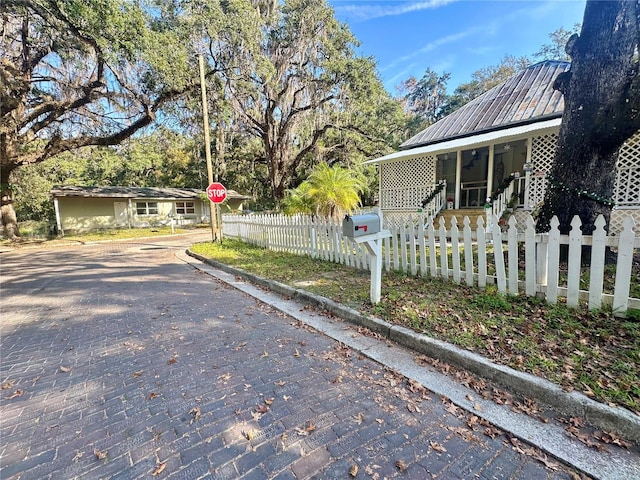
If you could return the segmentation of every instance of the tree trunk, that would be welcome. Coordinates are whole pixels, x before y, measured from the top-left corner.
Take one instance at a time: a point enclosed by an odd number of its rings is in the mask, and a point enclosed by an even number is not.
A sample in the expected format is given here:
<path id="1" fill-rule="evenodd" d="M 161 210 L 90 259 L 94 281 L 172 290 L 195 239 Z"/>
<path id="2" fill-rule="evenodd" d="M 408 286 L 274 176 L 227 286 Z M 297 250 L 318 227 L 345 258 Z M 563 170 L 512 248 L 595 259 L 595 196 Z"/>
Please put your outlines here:
<path id="1" fill-rule="evenodd" d="M 595 219 L 602 213 L 608 224 L 612 205 L 618 151 L 625 141 L 640 129 L 640 81 L 637 52 L 640 36 L 639 23 L 640 1 L 587 1 L 581 34 L 572 36 L 565 49 L 572 59 L 571 69 L 557 78 L 554 88 L 563 93 L 565 105 L 554 162 L 549 174 L 545 199 L 538 218 L 537 231 L 548 232 L 550 219 L 557 214 L 562 234 L 569 233 L 571 219 L 576 215 L 580 215 L 584 235 L 593 233 Z"/>
<path id="2" fill-rule="evenodd" d="M 17 218 L 13 205 L 13 197 L 9 185 L 9 176 L 12 170 L 8 168 L 2 168 L 0 172 L 0 193 L 1 197 L 0 204 L 0 237 L 15 240 L 19 237 L 19 232 Z"/>

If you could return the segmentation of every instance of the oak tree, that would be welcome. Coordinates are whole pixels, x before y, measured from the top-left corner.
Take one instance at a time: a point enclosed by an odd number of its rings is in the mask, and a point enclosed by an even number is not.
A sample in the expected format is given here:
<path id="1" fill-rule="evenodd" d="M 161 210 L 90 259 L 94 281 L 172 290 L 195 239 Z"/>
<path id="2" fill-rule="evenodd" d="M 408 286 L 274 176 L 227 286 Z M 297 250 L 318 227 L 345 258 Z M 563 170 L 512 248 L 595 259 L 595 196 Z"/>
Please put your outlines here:
<path id="1" fill-rule="evenodd" d="M 566 233 L 570 230 L 570 223 L 575 214 L 581 218 L 583 234 L 590 234 L 594 229 L 594 221 L 600 213 L 609 221 L 612 204 L 618 152 L 623 143 L 640 129 L 640 58 L 638 53 L 640 41 L 640 0 L 601 1 L 587 0 L 581 32 L 572 36 L 565 48 L 572 61 L 570 70 L 557 78 L 554 87 L 563 93 L 565 105 L 554 162 L 548 176 L 548 185 L 536 228 L 540 231 L 548 231 L 553 215 L 559 218 L 561 232 Z"/>
<path id="2" fill-rule="evenodd" d="M 0 4 L 0 181 L 2 193 L 1 222 L 5 236 L 12 238 L 19 234 L 9 186 L 11 173 L 19 167 L 40 162 L 64 152 L 90 145 L 116 145 L 152 123 L 163 106 L 196 86 L 190 65 L 195 62 L 190 49 L 189 24 L 180 25 L 180 15 L 189 20 L 179 2 L 157 1 L 152 5 L 125 0 L 3 0 Z"/>

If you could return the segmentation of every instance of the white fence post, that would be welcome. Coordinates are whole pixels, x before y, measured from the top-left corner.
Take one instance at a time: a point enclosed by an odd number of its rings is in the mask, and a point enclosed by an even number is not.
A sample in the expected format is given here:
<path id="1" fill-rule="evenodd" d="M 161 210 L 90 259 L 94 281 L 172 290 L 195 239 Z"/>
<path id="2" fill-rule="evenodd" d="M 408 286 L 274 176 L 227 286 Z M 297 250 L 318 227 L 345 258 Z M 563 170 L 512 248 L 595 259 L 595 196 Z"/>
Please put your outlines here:
<path id="1" fill-rule="evenodd" d="M 518 266 L 519 262 L 519 252 L 518 241 L 517 222 L 514 216 L 509 217 L 508 242 L 508 269 L 509 289 L 509 293 L 513 295 L 517 295 L 519 290 L 518 288 L 519 280 L 519 270 Z"/>
<path id="2" fill-rule="evenodd" d="M 454 215 L 451 220 L 451 234 L 452 256 L 452 260 L 453 278 L 454 282 L 459 284 L 461 281 L 460 256 L 459 239 L 459 232 L 457 224 L 457 219 Z"/>
<path id="3" fill-rule="evenodd" d="M 568 266 L 567 281 L 567 305 L 571 307 L 577 307 L 579 303 L 580 269 L 581 265 L 582 241 L 582 235 L 581 228 L 582 222 L 578 216 L 574 216 L 571 222 L 571 228 L 569 239 Z"/>
<path id="4" fill-rule="evenodd" d="M 525 268 L 526 296 L 535 296 L 537 291 L 536 282 L 536 273 L 537 269 L 536 252 L 536 239 L 535 224 L 532 217 L 528 216 L 526 221 L 525 240 Z"/>
<path id="5" fill-rule="evenodd" d="M 547 269 L 548 269 L 546 298 L 548 302 L 553 304 L 557 303 L 558 291 L 559 269 L 560 245 L 559 221 L 556 215 L 552 217 L 550 224 L 551 228 L 548 235 Z"/>
<path id="6" fill-rule="evenodd" d="M 506 276 L 503 251 L 502 246 L 502 236 L 500 227 L 498 222 L 498 218 L 494 216 L 492 220 L 492 239 L 494 251 L 494 262 L 496 273 L 496 279 L 499 293 L 506 293 Z"/>
<path id="7" fill-rule="evenodd" d="M 470 220 L 468 216 L 465 216 L 463 220 L 463 236 L 464 246 L 465 268 L 465 280 L 467 286 L 473 286 L 474 282 L 474 273 L 473 250 L 471 232 L 470 224 Z"/>
<path id="8" fill-rule="evenodd" d="M 441 270 L 441 277 L 447 279 L 449 278 L 448 265 L 447 238 L 447 234 L 445 226 L 445 220 L 441 217 L 439 220 L 439 240 L 440 244 Z"/>
<path id="9" fill-rule="evenodd" d="M 599 215 L 594 223 L 595 229 L 592 235 L 591 260 L 588 309 L 592 310 L 601 308 L 602 300 L 605 261 L 606 243 L 606 233 L 605 229 L 606 221 L 603 215 Z"/>
<path id="10" fill-rule="evenodd" d="M 619 237 L 618 254 L 617 260 L 615 286 L 613 303 L 612 307 L 614 314 L 618 315 L 620 314 L 624 315 L 628 308 L 628 300 L 630 289 L 630 284 L 633 258 L 634 236 L 633 230 L 635 225 L 634 219 L 630 216 L 623 221 L 623 229 Z"/>
<path id="11" fill-rule="evenodd" d="M 481 288 L 485 288 L 487 279 L 487 268 L 486 245 L 487 240 L 482 217 L 478 217 L 477 222 L 477 229 L 478 261 L 478 286 Z"/>

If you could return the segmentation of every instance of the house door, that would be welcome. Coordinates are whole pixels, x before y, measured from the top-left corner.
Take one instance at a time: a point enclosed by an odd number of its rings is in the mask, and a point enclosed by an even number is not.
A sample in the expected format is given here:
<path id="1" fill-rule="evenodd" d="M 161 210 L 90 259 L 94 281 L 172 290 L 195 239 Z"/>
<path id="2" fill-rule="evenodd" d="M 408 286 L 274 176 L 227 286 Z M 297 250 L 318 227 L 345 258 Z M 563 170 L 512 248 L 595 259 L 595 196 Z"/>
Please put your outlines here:
<path id="1" fill-rule="evenodd" d="M 114 202 L 115 220 L 115 225 L 118 227 L 129 227 L 128 208 L 128 202 Z"/>
<path id="2" fill-rule="evenodd" d="M 460 208 L 481 207 L 484 205 L 487 195 L 487 180 L 489 151 L 488 147 L 462 151 L 462 157 L 461 182 L 460 189 Z"/>

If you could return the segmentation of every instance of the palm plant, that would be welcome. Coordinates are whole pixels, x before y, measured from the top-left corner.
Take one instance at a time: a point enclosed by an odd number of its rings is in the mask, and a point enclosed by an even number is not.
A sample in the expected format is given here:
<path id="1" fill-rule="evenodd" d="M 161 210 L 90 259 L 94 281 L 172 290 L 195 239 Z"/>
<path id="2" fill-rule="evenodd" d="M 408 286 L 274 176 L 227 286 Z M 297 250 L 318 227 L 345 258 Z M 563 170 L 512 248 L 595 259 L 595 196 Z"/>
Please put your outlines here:
<path id="1" fill-rule="evenodd" d="M 291 215 L 296 214 L 311 214 L 315 213 L 315 203 L 309 192 L 311 186 L 308 181 L 305 181 L 295 189 L 290 189 L 286 191 L 282 203 L 282 208 L 285 214 Z"/>
<path id="2" fill-rule="evenodd" d="M 360 205 L 360 194 L 365 189 L 366 183 L 356 172 L 337 165 L 330 167 L 327 163 L 323 162 L 314 168 L 306 182 L 309 186 L 308 193 L 314 202 L 317 215 L 332 217 L 337 219 Z"/>

